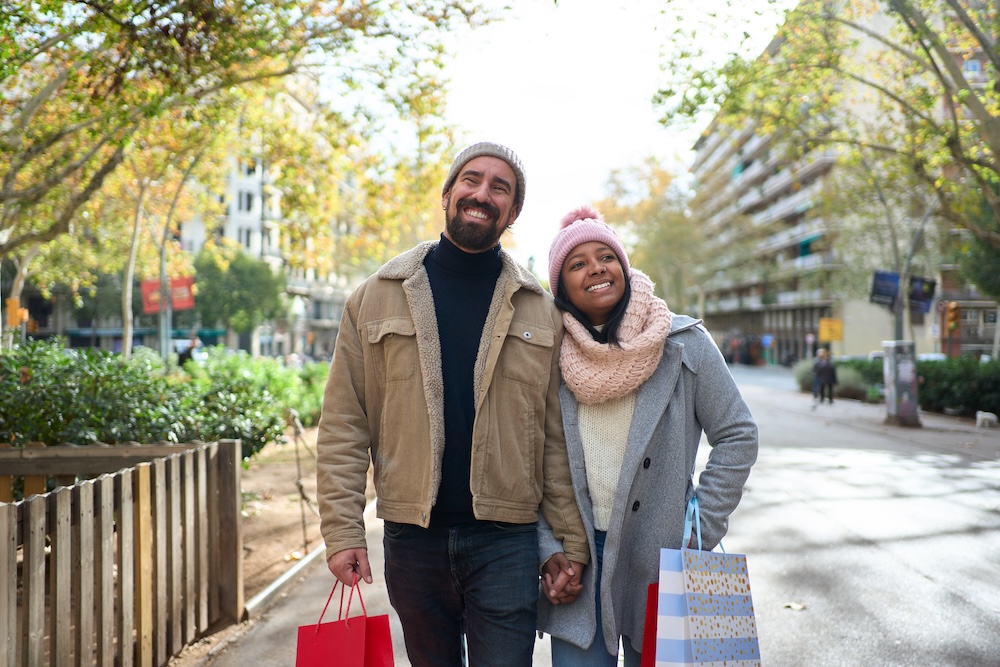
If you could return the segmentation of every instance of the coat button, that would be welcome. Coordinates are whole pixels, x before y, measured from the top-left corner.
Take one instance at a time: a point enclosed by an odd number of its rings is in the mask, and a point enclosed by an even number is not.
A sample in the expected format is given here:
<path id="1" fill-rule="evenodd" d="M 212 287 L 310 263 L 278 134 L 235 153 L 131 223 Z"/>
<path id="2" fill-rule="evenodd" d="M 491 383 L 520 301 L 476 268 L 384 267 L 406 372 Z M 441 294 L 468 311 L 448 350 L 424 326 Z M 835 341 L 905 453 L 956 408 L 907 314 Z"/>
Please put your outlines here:
<path id="1" fill-rule="evenodd" d="M 638 500 L 634 502 L 632 506 L 632 511 L 636 511 L 638 510 L 640 506 L 640 502 Z"/>
<path id="2" fill-rule="evenodd" d="M 532 333 L 529 331 L 524 331 L 522 335 L 526 340 L 530 340 L 532 337 Z"/>
<path id="3" fill-rule="evenodd" d="M 648 457 L 644 459 L 643 463 L 643 467 L 644 469 L 648 469 L 651 465 L 651 461 Z"/>

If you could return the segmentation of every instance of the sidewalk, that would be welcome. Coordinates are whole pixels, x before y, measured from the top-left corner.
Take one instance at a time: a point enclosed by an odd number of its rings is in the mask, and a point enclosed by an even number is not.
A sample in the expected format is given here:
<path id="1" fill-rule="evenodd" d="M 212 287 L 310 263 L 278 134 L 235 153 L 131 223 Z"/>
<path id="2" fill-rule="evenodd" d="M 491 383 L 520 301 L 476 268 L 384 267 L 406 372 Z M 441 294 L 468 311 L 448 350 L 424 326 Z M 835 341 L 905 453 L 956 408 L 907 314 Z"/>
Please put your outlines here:
<path id="1" fill-rule="evenodd" d="M 323 548 L 310 553 L 287 583 L 276 585 L 281 590 L 273 594 L 274 600 L 256 615 L 251 609 L 250 620 L 243 623 L 212 649 L 198 667 L 240 667 L 251 664 L 260 667 L 294 665 L 298 626 L 316 623 L 334 583 L 334 577 L 326 567 Z M 369 616 L 389 614 L 396 667 L 409 667 L 400 624 L 390 605 L 384 581 L 383 522 L 375 516 L 374 505 L 370 505 L 365 514 L 370 561 L 375 582 L 371 585 L 362 584 L 362 593 Z M 534 665 L 544 667 L 551 666 L 548 636 L 536 642 Z M 332 602 L 323 621 L 336 620 L 336 607 Z M 356 608 L 352 603 L 352 616 Z"/>

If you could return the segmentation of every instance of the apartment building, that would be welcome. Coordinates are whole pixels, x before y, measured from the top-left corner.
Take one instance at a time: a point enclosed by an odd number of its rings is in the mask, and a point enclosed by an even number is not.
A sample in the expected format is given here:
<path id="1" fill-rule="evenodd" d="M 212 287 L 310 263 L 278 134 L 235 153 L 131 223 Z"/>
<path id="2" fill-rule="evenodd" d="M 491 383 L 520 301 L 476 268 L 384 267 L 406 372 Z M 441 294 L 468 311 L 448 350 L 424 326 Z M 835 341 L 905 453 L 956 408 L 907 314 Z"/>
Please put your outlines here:
<path id="1" fill-rule="evenodd" d="M 821 319 L 843 314 L 837 298 L 824 285 L 823 275 L 836 269 L 824 220 L 814 213 L 814 205 L 822 191 L 824 180 L 834 166 L 835 159 L 827 153 L 811 155 L 796 164 L 786 164 L 767 137 L 758 136 L 750 126 L 735 130 L 717 123 L 697 142 L 691 170 L 696 194 L 690 203 L 692 215 L 700 223 L 711 249 L 707 254 L 712 264 L 704 267 L 698 297 L 702 316 L 730 361 L 789 363 L 814 353 Z M 876 343 L 853 342 L 851 348 L 863 349 Z"/>
<path id="2" fill-rule="evenodd" d="M 729 360 L 733 362 L 790 364 L 813 356 L 818 345 L 827 345 L 835 355 L 866 355 L 882 349 L 882 342 L 897 338 L 896 314 L 869 298 L 845 294 L 834 278 L 843 271 L 856 271 L 839 254 L 836 236 L 843 227 L 830 218 L 830 198 L 836 195 L 839 156 L 833 148 L 819 148 L 807 153 L 785 151 L 780 137 L 758 132 L 754 122 L 728 123 L 716 118 L 694 145 L 695 157 L 690 168 L 695 195 L 690 203 L 691 215 L 700 224 L 709 247 L 695 296 L 702 316 Z M 902 338 L 914 341 L 917 353 L 982 354 L 993 351 L 998 307 L 961 278 L 957 265 L 939 264 L 922 277 L 935 282 L 936 290 L 927 310 L 911 308 Z M 943 304 L 956 300 L 962 312 L 961 326 L 954 329 L 943 327 Z M 963 54 L 964 68 L 970 77 L 980 77 L 985 65 L 973 55 Z M 851 108 L 854 115 L 869 113 L 863 105 Z M 772 56 L 779 43 L 773 42 L 767 49 Z M 862 48 L 879 48 L 870 42 Z"/>
<path id="3" fill-rule="evenodd" d="M 280 234 L 281 209 L 280 194 L 271 186 L 272 176 L 260 158 L 246 155 L 231 157 L 224 194 L 219 195 L 226 209 L 221 219 L 210 222 L 200 216 L 182 225 L 180 239 L 184 250 L 197 254 L 211 233 L 236 240 L 246 253 L 267 263 L 273 271 L 284 273 L 289 307 L 287 318 L 278 321 L 265 323 L 253 331 L 242 335 L 227 332 L 226 346 L 247 350 L 253 355 L 282 356 L 294 355 L 325 359 L 331 356 L 349 286 L 341 276 L 323 275 L 313 269 L 295 269 L 288 263 Z"/>

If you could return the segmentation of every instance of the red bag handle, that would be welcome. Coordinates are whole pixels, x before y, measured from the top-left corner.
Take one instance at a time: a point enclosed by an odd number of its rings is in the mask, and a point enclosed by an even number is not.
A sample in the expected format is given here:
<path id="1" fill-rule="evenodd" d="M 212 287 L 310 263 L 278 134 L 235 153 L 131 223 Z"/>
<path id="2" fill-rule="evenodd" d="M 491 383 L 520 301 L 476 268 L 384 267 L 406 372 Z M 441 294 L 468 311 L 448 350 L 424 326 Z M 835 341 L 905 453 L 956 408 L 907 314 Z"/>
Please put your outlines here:
<path id="1" fill-rule="evenodd" d="M 354 573 L 352 584 L 351 592 L 348 598 L 348 603 L 346 613 L 343 606 L 343 596 L 346 585 L 341 584 L 341 590 L 340 607 L 338 613 L 338 621 L 343 620 L 349 625 L 349 615 L 351 602 L 356 589 L 363 612 L 363 616 L 367 617 L 367 611 L 363 599 L 358 581 L 357 573 Z M 342 582 L 337 578 L 333 586 L 316 625 L 316 634 L 318 635 L 319 631 L 319 627 L 335 592 L 338 584 Z"/>

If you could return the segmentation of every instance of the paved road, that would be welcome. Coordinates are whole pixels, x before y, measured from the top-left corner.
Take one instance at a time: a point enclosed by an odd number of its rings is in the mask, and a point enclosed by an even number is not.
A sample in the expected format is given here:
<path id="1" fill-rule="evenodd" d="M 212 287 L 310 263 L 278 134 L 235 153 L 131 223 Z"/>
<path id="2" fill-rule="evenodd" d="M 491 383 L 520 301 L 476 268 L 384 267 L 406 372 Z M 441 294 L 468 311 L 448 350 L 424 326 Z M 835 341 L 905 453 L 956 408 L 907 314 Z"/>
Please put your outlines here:
<path id="1" fill-rule="evenodd" d="M 806 666 L 1000 667 L 1000 429 L 976 429 L 971 420 L 922 414 L 922 429 L 884 425 L 885 406 L 843 401 L 812 407 L 811 396 L 797 392 L 787 369 L 733 366 L 733 372 L 761 428 L 761 452 L 724 544 L 728 551 L 748 554 L 763 664 L 769 667 Z M 264 615 L 242 627 L 203 662 L 210 667 L 292 665 L 297 626 L 315 622 L 333 580 L 319 559 Z M 399 667 L 408 667 L 399 627 L 389 607 L 383 584 L 379 581 L 363 590 L 369 614 L 390 613 Z M 371 554 L 375 572 L 381 574 L 381 521 L 369 519 Z M 538 642 L 535 665 L 549 665 L 548 642 Z"/>
<path id="2" fill-rule="evenodd" d="M 1000 664 L 1000 430 L 975 429 L 972 420 L 921 414 L 922 428 L 916 429 L 884 425 L 885 406 L 843 401 L 813 407 L 810 396 L 753 386 L 745 368 L 733 370 L 761 428 L 761 453 L 724 543 L 729 550 L 748 553 L 764 665 L 886 665 L 995 667 Z"/>

